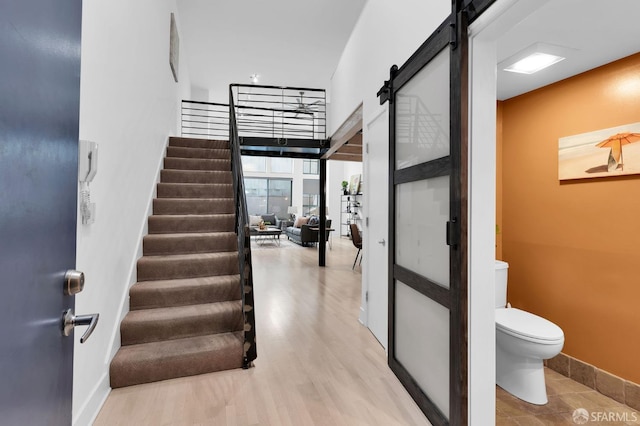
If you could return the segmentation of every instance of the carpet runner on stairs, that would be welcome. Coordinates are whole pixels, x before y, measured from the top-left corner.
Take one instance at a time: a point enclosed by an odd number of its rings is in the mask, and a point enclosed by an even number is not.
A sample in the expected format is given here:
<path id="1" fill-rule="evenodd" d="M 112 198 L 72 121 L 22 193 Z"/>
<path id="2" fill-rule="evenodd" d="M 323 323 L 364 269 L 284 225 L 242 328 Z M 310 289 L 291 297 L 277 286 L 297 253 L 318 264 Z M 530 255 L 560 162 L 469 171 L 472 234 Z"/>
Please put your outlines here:
<path id="1" fill-rule="evenodd" d="M 157 186 L 157 197 L 153 202 L 153 215 L 148 218 L 148 234 L 143 241 L 143 257 L 137 261 L 137 283 L 130 288 L 130 310 L 120 325 L 122 346 L 111 362 L 110 371 L 111 388 L 115 388 L 185 376 L 243 367 L 243 319 L 240 279 L 238 268 L 238 254 L 229 145 L 227 141 L 220 141 L 182 138 L 171 138 L 168 146 L 160 181 Z"/>

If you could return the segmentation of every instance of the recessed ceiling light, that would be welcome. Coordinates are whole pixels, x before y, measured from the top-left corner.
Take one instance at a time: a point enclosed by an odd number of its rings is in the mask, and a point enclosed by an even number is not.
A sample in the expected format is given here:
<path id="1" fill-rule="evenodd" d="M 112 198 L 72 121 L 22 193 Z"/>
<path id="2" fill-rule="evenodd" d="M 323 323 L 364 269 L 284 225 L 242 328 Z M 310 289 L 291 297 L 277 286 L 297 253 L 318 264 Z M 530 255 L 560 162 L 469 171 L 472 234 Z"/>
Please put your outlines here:
<path id="1" fill-rule="evenodd" d="M 573 49 L 541 43 L 536 43 L 504 60 L 498 64 L 499 68 L 505 71 L 524 74 L 532 74 L 537 72 L 561 61 L 567 58 Z"/>
<path id="2" fill-rule="evenodd" d="M 534 52 L 528 56 L 505 68 L 504 71 L 526 74 L 532 74 L 559 62 L 565 59 L 564 57 L 538 52 Z"/>

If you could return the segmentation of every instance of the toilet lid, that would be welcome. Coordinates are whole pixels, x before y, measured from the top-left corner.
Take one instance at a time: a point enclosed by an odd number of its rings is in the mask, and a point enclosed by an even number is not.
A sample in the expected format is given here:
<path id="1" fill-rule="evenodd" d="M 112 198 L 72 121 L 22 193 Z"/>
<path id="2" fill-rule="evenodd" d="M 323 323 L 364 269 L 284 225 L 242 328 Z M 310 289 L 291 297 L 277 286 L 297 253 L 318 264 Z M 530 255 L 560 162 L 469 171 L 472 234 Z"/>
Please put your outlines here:
<path id="1" fill-rule="evenodd" d="M 496 327 L 508 334 L 524 338 L 546 341 L 556 341 L 564 339 L 564 335 L 562 329 L 558 326 L 550 321 L 531 313 L 515 308 L 501 308 L 496 310 Z"/>

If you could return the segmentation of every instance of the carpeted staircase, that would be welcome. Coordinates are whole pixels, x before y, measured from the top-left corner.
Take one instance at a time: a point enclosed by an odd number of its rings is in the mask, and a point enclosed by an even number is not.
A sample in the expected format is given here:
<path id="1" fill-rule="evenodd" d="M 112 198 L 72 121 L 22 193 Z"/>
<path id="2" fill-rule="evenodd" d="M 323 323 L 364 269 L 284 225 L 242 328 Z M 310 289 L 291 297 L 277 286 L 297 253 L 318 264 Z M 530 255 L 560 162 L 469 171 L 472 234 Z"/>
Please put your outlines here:
<path id="1" fill-rule="evenodd" d="M 179 138 L 171 138 L 153 205 L 153 215 L 148 218 L 148 233 L 143 242 L 143 256 L 137 263 L 137 282 L 130 290 L 130 311 L 121 323 L 121 347 L 112 361 L 110 368 L 111 387 L 115 388 L 185 376 L 243 367 L 243 318 L 238 260 L 237 236 L 234 231 L 235 219 L 229 143 L 225 141 Z"/>

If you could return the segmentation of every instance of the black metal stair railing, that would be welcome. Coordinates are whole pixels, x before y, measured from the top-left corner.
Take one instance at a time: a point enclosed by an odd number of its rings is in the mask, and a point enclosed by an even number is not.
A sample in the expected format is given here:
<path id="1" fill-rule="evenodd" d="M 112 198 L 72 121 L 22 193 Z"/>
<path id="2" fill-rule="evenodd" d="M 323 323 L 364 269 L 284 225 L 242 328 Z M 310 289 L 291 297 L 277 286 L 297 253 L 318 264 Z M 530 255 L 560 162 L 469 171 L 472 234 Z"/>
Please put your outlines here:
<path id="1" fill-rule="evenodd" d="M 247 208 L 242 167 L 240 146 L 233 96 L 230 92 L 229 121 L 229 140 L 231 153 L 233 184 L 235 203 L 235 227 L 238 241 L 239 261 L 239 270 L 241 281 L 242 302 L 244 317 L 244 345 L 243 349 L 244 355 L 244 368 L 250 367 L 253 360 L 257 357 L 255 323 L 252 264 L 250 241 L 249 220 Z"/>
<path id="2" fill-rule="evenodd" d="M 208 139 L 225 140 L 229 140 L 229 105 L 227 104 L 187 100 L 182 100 L 181 105 L 181 135 L 184 137 L 204 137 Z"/>

